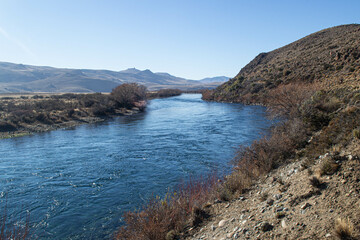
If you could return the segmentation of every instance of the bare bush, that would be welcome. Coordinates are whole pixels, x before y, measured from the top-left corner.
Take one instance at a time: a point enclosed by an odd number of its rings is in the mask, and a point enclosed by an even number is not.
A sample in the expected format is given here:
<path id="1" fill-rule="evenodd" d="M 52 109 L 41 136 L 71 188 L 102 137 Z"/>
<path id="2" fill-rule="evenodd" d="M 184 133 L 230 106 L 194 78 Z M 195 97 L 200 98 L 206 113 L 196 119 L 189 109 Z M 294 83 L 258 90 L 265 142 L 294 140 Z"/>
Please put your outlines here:
<path id="1" fill-rule="evenodd" d="M 269 111 L 273 117 L 284 117 L 288 119 L 301 116 L 301 106 L 304 102 L 304 101 L 308 99 L 316 92 L 317 86 L 313 84 L 290 83 L 286 85 L 281 85 L 274 89 L 270 90 L 266 97 L 266 103 L 269 107 Z"/>
<path id="2" fill-rule="evenodd" d="M 112 90 L 111 95 L 120 106 L 128 107 L 132 107 L 135 106 L 135 102 L 143 101 L 146 100 L 146 87 L 135 83 L 126 83 L 117 87 Z"/>
<path id="3" fill-rule="evenodd" d="M 125 226 L 119 229 L 115 237 L 117 239 L 133 239 L 162 240 L 169 239 L 170 236 L 175 236 L 184 230 L 186 226 L 196 226 L 206 217 L 206 213 L 203 208 L 208 201 L 213 198 L 213 190 L 217 183 L 217 178 L 215 174 L 205 179 L 193 180 L 178 189 L 180 190 L 168 194 L 162 199 L 159 197 L 152 198 L 148 203 L 141 211 L 129 212 L 124 215 Z"/>

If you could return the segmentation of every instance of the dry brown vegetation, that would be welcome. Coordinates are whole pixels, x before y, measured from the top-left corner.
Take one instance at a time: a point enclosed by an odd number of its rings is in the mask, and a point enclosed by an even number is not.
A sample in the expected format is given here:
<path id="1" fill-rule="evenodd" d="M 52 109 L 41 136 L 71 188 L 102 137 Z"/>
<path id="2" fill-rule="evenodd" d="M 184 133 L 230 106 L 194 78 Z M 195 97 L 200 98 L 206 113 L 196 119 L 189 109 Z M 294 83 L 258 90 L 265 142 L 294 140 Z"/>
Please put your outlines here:
<path id="1" fill-rule="evenodd" d="M 31 97 L 27 96 L 21 96 L 20 98 L 10 97 L 3 97 L 0 101 L 0 115 L 1 119 L 0 124 L 0 134 L 5 135 L 14 132 L 32 132 L 45 131 L 60 127 L 64 127 L 76 124 L 99 121 L 110 116 L 127 113 L 128 109 L 136 108 L 141 111 L 145 108 L 146 104 L 136 104 L 146 100 L 146 88 L 136 84 L 123 84 L 113 90 L 112 94 L 103 94 L 99 93 L 89 94 L 76 94 L 70 93 L 59 95 L 35 95 Z"/>
<path id="2" fill-rule="evenodd" d="M 347 220 L 339 218 L 335 220 L 335 234 L 339 239 L 344 240 L 348 240 L 355 239 L 354 234 L 354 227 L 350 220 L 347 219 Z"/>
<path id="3" fill-rule="evenodd" d="M 135 83 L 125 83 L 113 89 L 111 93 L 112 98 L 114 99 L 119 106 L 129 108 L 133 107 L 136 105 L 133 103 L 146 100 L 146 87 Z"/>
<path id="4" fill-rule="evenodd" d="M 158 240 L 169 240 L 176 239 L 181 234 L 183 234 L 185 229 L 198 226 L 207 215 L 206 210 L 206 204 L 214 198 L 216 190 L 218 186 L 216 174 L 209 175 L 209 177 L 197 180 L 191 180 L 186 184 L 180 187 L 177 191 L 169 192 L 166 196 L 162 198 L 158 196 L 150 200 L 141 210 L 132 212 L 127 212 L 124 217 L 125 226 L 119 229 L 115 235 L 115 239 L 131 239 L 135 240 L 139 239 Z"/>
<path id="5" fill-rule="evenodd" d="M 163 98 L 175 96 L 178 96 L 182 94 L 182 91 L 178 89 L 161 89 L 161 90 L 153 92 L 148 92 L 147 94 L 147 98 L 150 99 L 159 98 Z"/>

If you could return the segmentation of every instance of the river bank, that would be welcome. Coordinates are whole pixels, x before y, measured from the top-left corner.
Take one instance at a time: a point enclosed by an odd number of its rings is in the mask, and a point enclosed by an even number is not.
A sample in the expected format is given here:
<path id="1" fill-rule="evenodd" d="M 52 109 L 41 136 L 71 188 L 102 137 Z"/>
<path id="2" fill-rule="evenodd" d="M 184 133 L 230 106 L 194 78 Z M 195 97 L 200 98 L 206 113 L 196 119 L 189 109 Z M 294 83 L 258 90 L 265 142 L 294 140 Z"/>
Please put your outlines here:
<path id="1" fill-rule="evenodd" d="M 143 111 L 143 109 L 136 107 L 127 108 L 123 107 L 116 107 L 115 103 L 109 100 L 109 94 L 101 94 L 96 94 L 15 94 L 4 96 L 0 99 L 0 103 L 1 107 L 0 112 L 1 119 L 0 126 L 0 138 L 8 138 L 17 137 L 64 128 L 74 127 L 80 125 L 101 122 L 105 121 L 110 118 L 116 116 L 132 115 Z"/>
<path id="2" fill-rule="evenodd" d="M 84 94 L 66 93 L 62 94 L 54 93 L 26 93 L 22 94 L 14 93 L 0 95 L 0 139 L 7 138 L 17 137 L 64 128 L 74 127 L 80 125 L 101 122 L 116 116 L 126 116 L 136 114 L 145 110 L 147 104 L 147 100 L 177 96 L 183 93 L 177 89 L 162 89 L 158 91 L 149 92 L 142 86 L 135 84 L 123 84 L 113 90 L 112 94 L 106 93 L 94 93 Z"/>

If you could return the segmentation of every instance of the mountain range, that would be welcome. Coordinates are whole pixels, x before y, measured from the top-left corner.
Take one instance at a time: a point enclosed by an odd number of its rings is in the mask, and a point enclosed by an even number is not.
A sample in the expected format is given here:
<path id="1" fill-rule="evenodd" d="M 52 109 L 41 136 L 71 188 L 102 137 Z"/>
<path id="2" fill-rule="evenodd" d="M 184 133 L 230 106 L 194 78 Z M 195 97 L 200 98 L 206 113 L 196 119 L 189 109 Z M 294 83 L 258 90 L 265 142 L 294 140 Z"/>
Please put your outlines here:
<path id="1" fill-rule="evenodd" d="M 207 78 L 200 80 L 191 80 L 174 76 L 167 73 L 155 73 L 147 69 L 143 71 L 133 68 L 121 71 L 81 69 L 72 69 L 37 66 L 10 63 L 6 62 L 0 62 L 0 93 L 35 92 L 109 92 L 115 87 L 124 83 L 137 83 L 145 86 L 150 90 L 157 90 L 165 88 L 175 88 L 183 90 L 194 90 L 208 88 L 214 88 L 230 78 L 222 76 L 219 77 Z"/>

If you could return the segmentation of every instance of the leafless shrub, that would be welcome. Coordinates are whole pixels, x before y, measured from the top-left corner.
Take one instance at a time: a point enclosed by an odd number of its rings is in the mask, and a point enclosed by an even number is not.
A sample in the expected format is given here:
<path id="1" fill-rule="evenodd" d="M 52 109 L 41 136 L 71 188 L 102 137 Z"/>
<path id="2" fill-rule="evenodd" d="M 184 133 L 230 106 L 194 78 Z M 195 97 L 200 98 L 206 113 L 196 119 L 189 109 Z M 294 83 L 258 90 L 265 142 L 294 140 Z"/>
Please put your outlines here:
<path id="1" fill-rule="evenodd" d="M 146 100 L 146 87 L 135 83 L 126 83 L 117 87 L 112 90 L 111 95 L 120 106 L 129 107 L 133 107 L 135 102 Z"/>
<path id="2" fill-rule="evenodd" d="M 315 93 L 317 88 L 314 84 L 291 83 L 286 85 L 281 85 L 269 91 L 268 95 L 266 97 L 266 103 L 269 107 L 269 111 L 273 117 L 284 117 L 288 119 L 301 116 L 301 105 Z"/>

